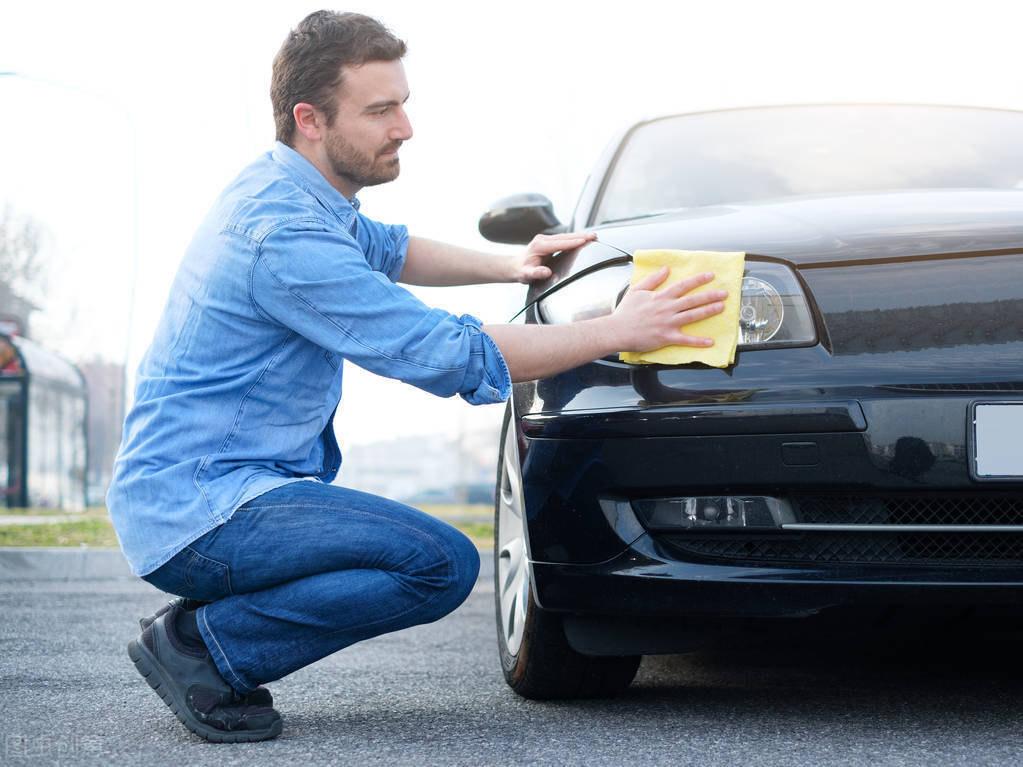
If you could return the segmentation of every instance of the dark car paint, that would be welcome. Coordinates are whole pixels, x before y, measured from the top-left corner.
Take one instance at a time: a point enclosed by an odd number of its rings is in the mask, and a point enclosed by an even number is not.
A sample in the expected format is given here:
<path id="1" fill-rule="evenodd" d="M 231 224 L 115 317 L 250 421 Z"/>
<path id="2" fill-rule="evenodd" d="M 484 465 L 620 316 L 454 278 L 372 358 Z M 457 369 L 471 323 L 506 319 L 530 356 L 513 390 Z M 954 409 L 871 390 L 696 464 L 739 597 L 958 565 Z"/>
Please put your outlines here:
<path id="1" fill-rule="evenodd" d="M 920 258 L 944 255 L 1020 249 L 1023 224 L 1023 190 L 937 190 L 893 192 L 848 196 L 829 195 L 696 208 L 594 228 L 599 239 L 629 252 L 645 248 L 666 248 L 734 250 L 785 260 L 803 268 L 863 260 Z M 599 242 L 560 257 L 559 275 L 613 256 L 610 248 L 602 249 Z"/>
<path id="2" fill-rule="evenodd" d="M 731 368 L 631 366 L 607 358 L 541 381 L 515 384 L 514 396 L 534 593 L 540 607 L 575 613 L 565 626 L 570 638 L 584 615 L 807 615 L 836 605 L 926 599 L 923 593 L 941 593 L 946 603 L 1019 601 L 1023 567 L 890 566 L 832 567 L 729 567 L 691 560 L 640 523 L 628 502 L 631 498 L 695 494 L 778 494 L 807 492 L 913 495 L 932 493 L 1020 494 L 1020 483 L 980 483 L 967 470 L 967 412 L 972 401 L 1023 401 L 1023 191 L 944 190 L 792 199 L 693 210 L 597 228 L 599 241 L 558 257 L 552 279 L 531 289 L 527 303 L 575 273 L 639 248 L 744 250 L 748 259 L 782 260 L 798 271 L 815 309 L 821 341 L 811 347 L 738 352 Z M 609 617 L 593 631 L 574 632 L 577 649 L 596 653 L 599 638 L 615 621 Z M 616 651 L 643 652 L 650 637 Z M 524 321 L 539 321 L 535 304 Z"/>

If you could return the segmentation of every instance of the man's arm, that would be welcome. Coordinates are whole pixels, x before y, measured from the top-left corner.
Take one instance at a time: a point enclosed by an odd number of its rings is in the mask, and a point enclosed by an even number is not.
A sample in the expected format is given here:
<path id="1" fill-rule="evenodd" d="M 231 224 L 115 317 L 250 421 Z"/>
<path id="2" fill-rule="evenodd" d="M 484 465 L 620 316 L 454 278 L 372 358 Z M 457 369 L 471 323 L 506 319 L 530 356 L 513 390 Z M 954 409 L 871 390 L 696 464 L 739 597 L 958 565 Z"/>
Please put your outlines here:
<path id="1" fill-rule="evenodd" d="M 447 286 L 502 282 L 519 282 L 526 283 L 544 279 L 550 276 L 551 270 L 546 264 L 553 253 L 573 249 L 596 238 L 593 233 L 570 233 L 572 234 L 537 235 L 521 254 L 514 255 L 495 255 L 467 249 L 419 237 L 410 237 L 404 266 L 399 281 L 407 284 L 427 286 Z"/>
<path id="2" fill-rule="evenodd" d="M 722 290 L 689 292 L 714 278 L 709 272 L 695 275 L 658 291 L 653 290 L 667 278 L 668 270 L 666 266 L 633 286 L 612 315 L 560 325 L 486 325 L 482 328 L 495 342 L 505 359 L 513 382 L 547 377 L 610 354 L 622 351 L 646 351 L 673 344 L 700 347 L 713 345 L 712 339 L 691 336 L 680 331 L 683 326 L 722 312 L 727 292 Z"/>

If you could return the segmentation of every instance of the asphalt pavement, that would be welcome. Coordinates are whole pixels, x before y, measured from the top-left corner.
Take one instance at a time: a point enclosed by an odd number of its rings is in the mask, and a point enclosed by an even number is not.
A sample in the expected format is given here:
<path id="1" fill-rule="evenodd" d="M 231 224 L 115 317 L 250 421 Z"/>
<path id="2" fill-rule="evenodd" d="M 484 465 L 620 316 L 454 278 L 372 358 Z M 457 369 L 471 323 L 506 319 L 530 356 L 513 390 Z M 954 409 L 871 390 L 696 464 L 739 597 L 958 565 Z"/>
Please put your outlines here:
<path id="1" fill-rule="evenodd" d="M 272 742 L 238 745 L 211 745 L 188 733 L 138 675 L 126 655 L 125 644 L 138 633 L 136 620 L 164 602 L 163 594 L 135 578 L 80 561 L 56 568 L 54 554 L 44 552 L 38 566 L 0 566 L 0 759 L 3 765 L 392 765 L 729 765 L 1013 765 L 1023 761 L 1022 679 L 1018 641 L 984 635 L 970 642 L 923 635 L 915 645 L 806 645 L 794 637 L 791 645 L 645 659 L 635 683 L 623 696 L 610 700 L 544 703 L 521 700 L 505 686 L 498 667 L 493 628 L 493 589 L 485 576 L 465 604 L 443 620 L 358 644 L 270 685 L 285 722 L 284 735 Z"/>

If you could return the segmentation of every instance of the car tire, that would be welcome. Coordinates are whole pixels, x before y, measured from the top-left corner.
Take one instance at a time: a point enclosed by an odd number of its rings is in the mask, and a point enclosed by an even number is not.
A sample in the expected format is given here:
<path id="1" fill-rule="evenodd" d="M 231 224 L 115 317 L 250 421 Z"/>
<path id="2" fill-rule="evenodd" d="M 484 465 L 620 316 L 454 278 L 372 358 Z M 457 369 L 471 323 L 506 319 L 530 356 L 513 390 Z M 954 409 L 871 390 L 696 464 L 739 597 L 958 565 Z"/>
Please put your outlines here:
<path id="1" fill-rule="evenodd" d="M 560 699 L 609 697 L 626 690 L 636 673 L 642 656 L 596 657 L 583 655 L 571 648 L 566 639 L 560 615 L 539 609 L 534 599 L 525 544 L 521 479 L 516 432 L 511 423 L 512 412 L 509 404 L 502 429 L 495 498 L 494 565 L 496 620 L 500 661 L 506 682 L 517 694 L 530 699 Z"/>

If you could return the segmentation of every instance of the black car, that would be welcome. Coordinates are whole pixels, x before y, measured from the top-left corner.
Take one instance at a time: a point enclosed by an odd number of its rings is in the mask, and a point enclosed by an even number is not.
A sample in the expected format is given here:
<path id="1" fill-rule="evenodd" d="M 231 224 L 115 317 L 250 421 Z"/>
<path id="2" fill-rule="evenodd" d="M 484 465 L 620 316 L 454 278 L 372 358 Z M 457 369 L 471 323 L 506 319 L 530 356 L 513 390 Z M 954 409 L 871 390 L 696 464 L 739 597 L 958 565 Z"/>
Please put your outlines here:
<path id="1" fill-rule="evenodd" d="M 628 365 L 615 358 L 602 359 L 551 378 L 516 385 L 504 425 L 496 504 L 495 563 L 498 638 L 502 665 L 509 686 L 529 698 L 606 695 L 630 684 L 642 654 L 691 651 L 722 636 L 835 618 L 926 611 L 947 615 L 1016 614 L 1023 603 L 1023 112 L 975 108 L 895 105 L 807 105 L 726 110 L 667 117 L 636 124 L 608 147 L 587 182 L 571 222 L 561 225 L 546 198 L 533 194 L 505 198 L 479 220 L 483 236 L 499 242 L 525 242 L 540 231 L 592 229 L 598 241 L 555 257 L 553 278 L 530 289 L 520 322 L 557 323 L 611 312 L 628 283 L 635 249 L 745 251 L 738 351 L 730 367 Z"/>

